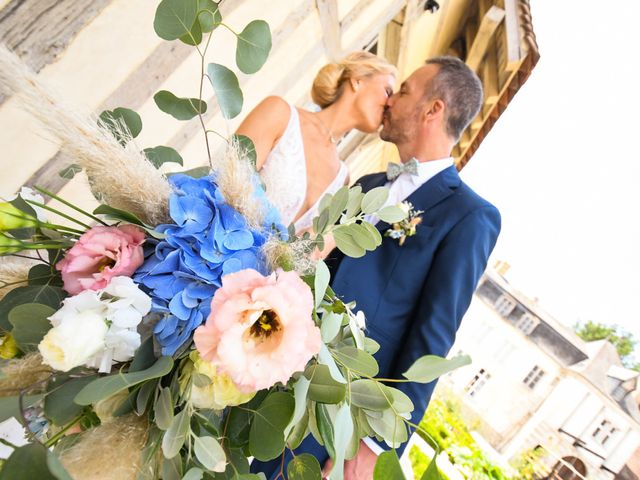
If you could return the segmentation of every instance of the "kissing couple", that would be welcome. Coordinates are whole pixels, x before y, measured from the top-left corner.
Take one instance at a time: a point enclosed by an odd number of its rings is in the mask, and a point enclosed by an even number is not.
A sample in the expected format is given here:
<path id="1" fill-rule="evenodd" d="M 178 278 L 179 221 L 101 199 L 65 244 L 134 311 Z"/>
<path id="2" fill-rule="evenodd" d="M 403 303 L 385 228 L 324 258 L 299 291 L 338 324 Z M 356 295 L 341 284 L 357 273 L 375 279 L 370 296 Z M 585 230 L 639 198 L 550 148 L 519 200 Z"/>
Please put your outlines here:
<path id="1" fill-rule="evenodd" d="M 283 224 L 293 224 L 298 232 L 312 229 L 312 220 L 318 213 L 321 198 L 349 183 L 348 168 L 339 159 L 336 143 L 350 130 L 356 129 L 366 133 L 380 132 L 381 139 L 396 145 L 402 164 L 390 164 L 388 171 L 365 176 L 355 181 L 366 191 L 381 186 L 389 187 L 388 206 L 408 202 L 415 215 L 410 238 L 398 238 L 392 226 L 375 218 L 370 219 L 383 236 L 382 246 L 360 258 L 343 257 L 329 240 L 322 254 L 332 270 L 332 289 L 339 295 L 356 302 L 367 318 L 367 335 L 380 344 L 376 357 L 382 378 L 398 378 L 422 355 L 446 356 L 454 342 L 457 330 L 500 231 L 500 214 L 496 208 L 477 194 L 460 179 L 451 153 L 463 132 L 478 113 L 483 103 L 482 85 L 476 74 L 461 60 L 447 56 L 432 58 L 403 81 L 396 92 L 397 69 L 383 59 L 367 52 L 354 52 L 339 62 L 326 65 L 317 74 L 311 89 L 312 100 L 322 109 L 316 112 L 299 109 L 276 96 L 265 98 L 246 118 L 236 132 L 252 139 L 257 156 L 256 165 L 270 201 L 280 212 Z M 345 479 L 371 480 L 378 453 L 390 447 L 371 438 L 362 442 L 356 456 L 345 463 Z M 411 383 L 394 385 L 408 395 L 415 407 L 410 421 L 419 424 L 436 384 Z M 324 467 L 323 475 L 328 476 L 332 467 L 326 451 L 311 434 L 294 453 L 312 453 Z M 283 467 L 281 458 L 270 462 L 253 461 L 252 472 L 263 472 L 270 479 L 275 479 Z M 284 463 L 293 457 L 288 451 Z"/>

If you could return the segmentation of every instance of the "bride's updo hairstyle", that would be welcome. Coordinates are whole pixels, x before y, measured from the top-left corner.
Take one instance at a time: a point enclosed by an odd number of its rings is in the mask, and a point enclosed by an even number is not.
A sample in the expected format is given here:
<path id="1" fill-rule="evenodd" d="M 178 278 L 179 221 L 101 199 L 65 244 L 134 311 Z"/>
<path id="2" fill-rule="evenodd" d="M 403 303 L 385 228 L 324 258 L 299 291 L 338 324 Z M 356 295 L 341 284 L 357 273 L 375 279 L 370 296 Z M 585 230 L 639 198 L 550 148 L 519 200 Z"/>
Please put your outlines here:
<path id="1" fill-rule="evenodd" d="M 350 54 L 337 63 L 330 63 L 322 67 L 319 71 L 314 80 L 311 91 L 311 95 L 313 102 L 322 108 L 326 108 L 336 101 L 341 95 L 349 79 L 367 77 L 376 74 L 390 74 L 397 76 L 397 68 L 384 59 L 366 51 L 358 51 Z"/>

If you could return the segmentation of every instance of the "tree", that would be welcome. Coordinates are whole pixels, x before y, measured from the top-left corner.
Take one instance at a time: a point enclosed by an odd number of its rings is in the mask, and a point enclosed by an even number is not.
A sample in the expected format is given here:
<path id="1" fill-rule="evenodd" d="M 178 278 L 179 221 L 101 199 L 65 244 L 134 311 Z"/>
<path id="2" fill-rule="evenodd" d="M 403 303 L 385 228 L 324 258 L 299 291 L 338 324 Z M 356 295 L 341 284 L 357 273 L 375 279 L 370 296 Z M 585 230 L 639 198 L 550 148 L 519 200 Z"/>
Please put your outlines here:
<path id="1" fill-rule="evenodd" d="M 626 331 L 621 327 L 617 325 L 608 325 L 592 321 L 588 321 L 583 323 L 575 323 L 574 328 L 575 332 L 585 341 L 607 340 L 614 345 L 625 367 L 640 371 L 640 363 L 636 362 L 634 356 L 634 351 L 638 343 L 631 333 Z"/>

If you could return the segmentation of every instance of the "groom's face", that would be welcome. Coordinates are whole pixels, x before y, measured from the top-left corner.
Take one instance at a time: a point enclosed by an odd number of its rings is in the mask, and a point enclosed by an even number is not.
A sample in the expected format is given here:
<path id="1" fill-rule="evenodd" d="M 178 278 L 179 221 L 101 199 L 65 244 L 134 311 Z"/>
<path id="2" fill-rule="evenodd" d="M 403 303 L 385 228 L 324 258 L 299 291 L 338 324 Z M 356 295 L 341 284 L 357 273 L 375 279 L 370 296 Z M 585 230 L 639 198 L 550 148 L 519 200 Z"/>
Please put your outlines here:
<path id="1" fill-rule="evenodd" d="M 411 142 L 420 132 L 423 111 L 425 107 L 426 100 L 429 96 L 426 90 L 432 78 L 438 73 L 438 67 L 434 65 L 426 65 L 417 70 L 402 83 L 399 91 L 395 93 L 389 98 L 383 120 L 383 127 L 380 133 L 381 139 L 392 143 L 399 144 Z"/>

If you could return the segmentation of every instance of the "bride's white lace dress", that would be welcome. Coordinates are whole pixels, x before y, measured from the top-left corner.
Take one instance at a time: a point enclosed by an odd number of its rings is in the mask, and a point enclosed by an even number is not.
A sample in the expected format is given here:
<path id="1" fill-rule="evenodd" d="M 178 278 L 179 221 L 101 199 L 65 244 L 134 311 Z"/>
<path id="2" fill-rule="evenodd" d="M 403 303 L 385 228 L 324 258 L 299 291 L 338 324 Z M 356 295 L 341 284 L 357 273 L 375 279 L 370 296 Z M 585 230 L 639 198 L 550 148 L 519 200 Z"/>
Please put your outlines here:
<path id="1" fill-rule="evenodd" d="M 282 136 L 267 158 L 260 172 L 261 177 L 266 189 L 266 196 L 280 212 L 282 223 L 286 225 L 290 225 L 303 206 L 306 198 L 307 190 L 307 174 L 305 154 L 298 111 L 294 106 L 290 105 L 291 113 L 288 124 Z M 311 208 L 305 212 L 295 221 L 294 225 L 297 232 L 311 228 L 313 218 L 317 215 L 320 201 L 326 193 L 334 193 L 345 184 L 348 174 L 348 170 L 344 162 L 340 162 L 340 168 L 335 178 Z"/>

